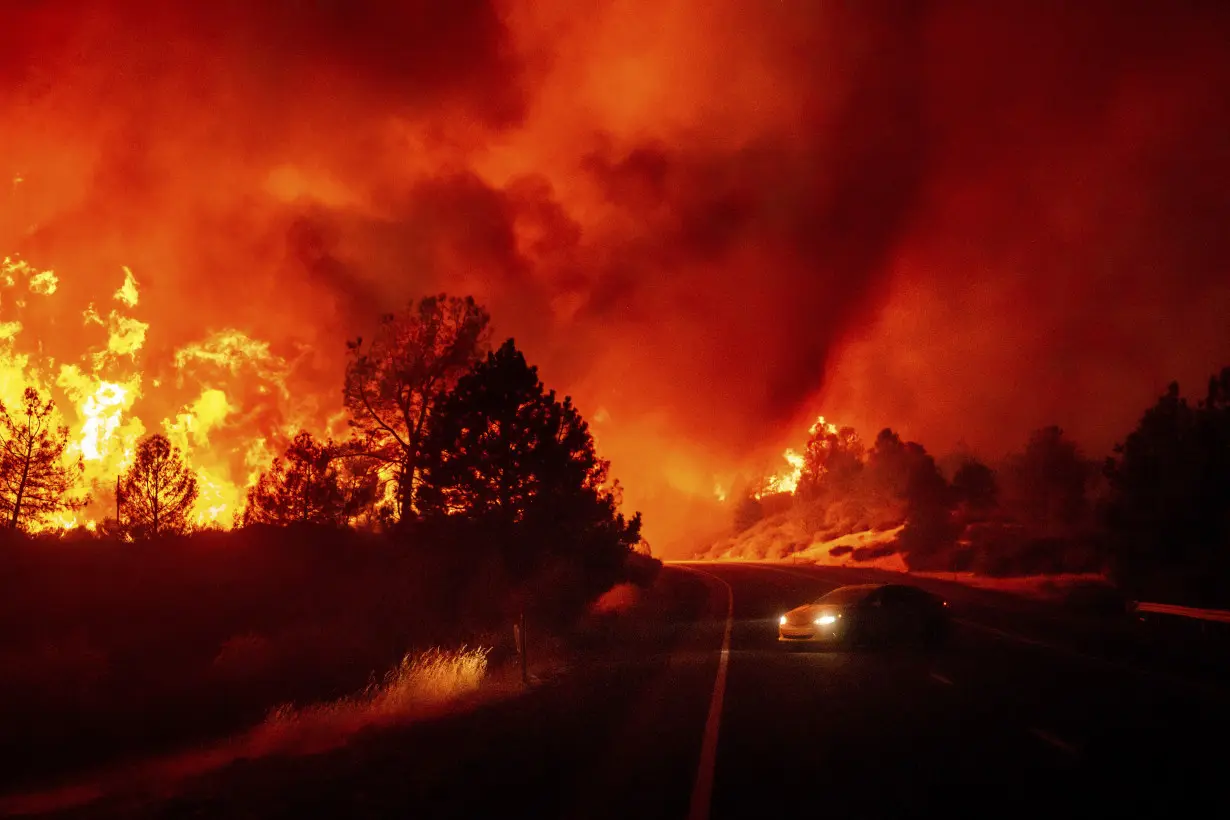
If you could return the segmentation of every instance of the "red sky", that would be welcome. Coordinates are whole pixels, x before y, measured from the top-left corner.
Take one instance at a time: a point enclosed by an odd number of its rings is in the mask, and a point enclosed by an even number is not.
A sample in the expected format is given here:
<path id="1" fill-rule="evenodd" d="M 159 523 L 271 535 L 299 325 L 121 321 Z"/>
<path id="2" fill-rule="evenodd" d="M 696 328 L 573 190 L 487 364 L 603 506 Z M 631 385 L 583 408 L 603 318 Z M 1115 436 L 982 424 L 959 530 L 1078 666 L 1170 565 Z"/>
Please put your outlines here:
<path id="1" fill-rule="evenodd" d="M 575 395 L 660 552 L 727 515 L 711 503 L 713 487 L 769 463 L 818 413 L 866 432 L 890 425 L 941 455 L 962 441 L 991 457 L 1020 444 L 1032 427 L 1057 422 L 1100 455 L 1173 377 L 1195 390 L 1211 370 L 1230 363 L 1230 197 L 1229 16 L 1218 2 L 735 2 L 731 0 L 626 0 L 622 2 L 215 2 L 0 2 L 0 179 L 21 179 L 0 196 L 0 250 L 57 270 L 65 289 L 85 299 L 105 299 L 122 264 L 141 279 L 150 360 L 213 329 L 238 327 L 293 358 L 324 407 L 338 397 L 345 338 L 362 333 L 380 312 L 437 289 L 475 293 L 493 309 L 498 333 L 515 336 L 550 385 Z M 65 324 L 46 347 L 74 343 Z"/>

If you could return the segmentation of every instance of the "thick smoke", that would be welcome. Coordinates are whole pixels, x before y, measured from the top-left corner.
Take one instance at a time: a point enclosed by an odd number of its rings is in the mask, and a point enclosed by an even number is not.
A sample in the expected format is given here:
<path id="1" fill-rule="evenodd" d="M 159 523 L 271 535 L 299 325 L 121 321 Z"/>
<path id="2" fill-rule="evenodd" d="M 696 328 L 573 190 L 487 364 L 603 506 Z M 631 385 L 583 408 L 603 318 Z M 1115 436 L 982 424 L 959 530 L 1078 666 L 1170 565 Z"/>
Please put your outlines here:
<path id="1" fill-rule="evenodd" d="M 499 332 L 516 337 L 552 385 L 574 393 L 657 545 L 682 539 L 717 484 L 757 466 L 817 413 L 868 428 L 890 424 L 940 450 L 963 437 L 983 449 L 1009 448 L 1032 426 L 1057 420 L 1103 447 L 1170 376 L 1197 377 L 1227 358 L 1227 144 L 1225 16 L 1215 4 L 1072 4 L 650 2 L 611 3 L 357 2 L 62 2 L 0 4 L 0 177 L 18 180 L 0 198 L 0 250 L 57 270 L 76 297 L 105 303 L 125 264 L 141 279 L 151 358 L 226 326 L 266 339 L 321 394 L 322 415 L 337 399 L 346 338 L 363 333 L 377 314 L 435 289 L 475 293 L 494 310 Z M 67 321 L 48 346 L 69 349 L 76 341 Z"/>
<path id="2" fill-rule="evenodd" d="M 1075 434 L 1092 456 L 1106 455 L 1172 378 L 1200 397 L 1208 375 L 1230 361 L 1230 197 L 1229 107 L 1224 90 L 1230 80 L 1230 16 L 1222 4 L 1192 2 L 1161 5 L 1130 3 L 953 5 L 936 14 L 930 23 L 927 96 L 932 151 L 926 186 L 909 229 L 897 238 L 886 308 L 834 353 L 832 372 L 815 400 L 836 416 L 871 429 L 888 423 L 941 451 L 962 441 L 991 457 L 1022 445 L 1028 430 L 1056 422 Z"/>

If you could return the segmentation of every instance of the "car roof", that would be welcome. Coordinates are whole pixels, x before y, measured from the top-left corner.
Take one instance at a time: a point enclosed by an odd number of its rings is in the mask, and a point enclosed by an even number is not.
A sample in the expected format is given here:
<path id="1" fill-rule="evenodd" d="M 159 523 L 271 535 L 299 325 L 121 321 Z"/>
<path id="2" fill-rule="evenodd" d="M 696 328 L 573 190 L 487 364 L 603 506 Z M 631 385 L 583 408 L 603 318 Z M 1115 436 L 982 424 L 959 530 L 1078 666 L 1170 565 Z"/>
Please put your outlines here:
<path id="1" fill-rule="evenodd" d="M 851 602 L 861 600 L 872 593 L 889 585 L 880 583 L 866 583 L 840 586 L 824 594 L 815 602 L 835 603 L 839 601 Z"/>

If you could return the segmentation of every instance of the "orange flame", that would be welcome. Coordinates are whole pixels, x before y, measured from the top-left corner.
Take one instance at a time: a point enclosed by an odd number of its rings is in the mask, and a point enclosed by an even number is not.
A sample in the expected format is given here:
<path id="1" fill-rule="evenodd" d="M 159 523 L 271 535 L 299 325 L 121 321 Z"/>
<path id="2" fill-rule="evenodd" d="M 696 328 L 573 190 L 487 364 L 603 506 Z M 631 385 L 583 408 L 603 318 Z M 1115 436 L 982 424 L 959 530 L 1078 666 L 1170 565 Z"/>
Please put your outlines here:
<path id="1" fill-rule="evenodd" d="M 47 339 L 25 325 L 30 299 L 59 299 L 72 290 L 54 270 L 42 270 L 16 256 L 5 256 L 0 264 L 0 399 L 15 405 L 27 385 L 53 397 L 71 435 L 65 458 L 84 463 L 82 482 L 95 500 L 78 514 L 65 514 L 45 523 L 47 529 L 95 528 L 104 516 L 112 515 L 114 481 L 130 466 L 138 439 L 150 431 L 164 432 L 178 448 L 197 476 L 199 492 L 194 518 L 198 525 L 229 527 L 243 506 L 246 487 L 255 482 L 284 441 L 299 429 L 336 428 L 339 416 L 321 419 L 316 397 L 297 401 L 286 384 L 293 366 L 266 342 L 230 327 L 173 348 L 167 361 L 152 360 L 146 350 L 147 337 L 157 329 L 130 312 L 141 304 L 138 278 L 130 268 L 122 267 L 123 279 L 112 295 L 116 308 L 103 314 L 93 302 L 66 313 L 51 308 L 57 322 L 76 314 L 88 337 L 97 340 L 70 356 L 53 357 L 46 349 Z M 169 366 L 173 371 L 169 378 L 160 371 Z M 49 312 L 40 306 L 38 318 Z"/>
<path id="2" fill-rule="evenodd" d="M 780 471 L 766 479 L 762 490 L 752 495 L 758 499 L 766 495 L 785 493 L 793 494 L 797 489 L 804 467 L 804 455 L 793 448 L 788 448 L 783 452 L 782 457 L 788 464 L 788 469 Z M 822 429 L 833 436 L 839 432 L 837 426 L 826 421 L 825 417 L 821 414 L 809 428 L 808 435 L 813 436 Z"/>

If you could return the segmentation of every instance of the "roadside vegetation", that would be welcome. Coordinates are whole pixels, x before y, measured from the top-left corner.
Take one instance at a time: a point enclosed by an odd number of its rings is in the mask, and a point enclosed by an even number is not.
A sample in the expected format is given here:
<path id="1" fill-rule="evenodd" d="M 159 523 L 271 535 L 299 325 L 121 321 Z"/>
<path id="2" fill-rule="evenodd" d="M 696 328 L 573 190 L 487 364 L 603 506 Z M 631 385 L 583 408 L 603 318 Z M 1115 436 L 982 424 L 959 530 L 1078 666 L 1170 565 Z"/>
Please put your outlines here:
<path id="1" fill-rule="evenodd" d="M 200 491 L 177 448 L 161 433 L 142 438 L 119 485 L 118 514 L 91 531 L 47 529 L 49 517 L 81 505 L 52 404 L 33 394 L 19 410 L 3 409 L 0 507 L 8 527 L 0 535 L 0 752 L 13 762 L 0 777 L 0 788 L 104 761 L 168 750 L 255 726 L 320 720 L 322 715 L 407 714 L 472 690 L 490 669 L 509 663 L 516 653 L 512 628 L 523 616 L 538 645 L 566 648 L 595 601 L 617 585 L 648 586 L 661 566 L 642 543 L 639 514 L 623 515 L 620 490 L 576 406 L 545 387 L 512 339 L 490 348 L 487 313 L 471 299 L 434 295 L 382 318 L 373 339 L 353 342 L 343 391 L 354 435 L 344 441 L 321 440 L 301 431 L 254 482 L 233 530 L 199 526 L 189 513 Z"/>

